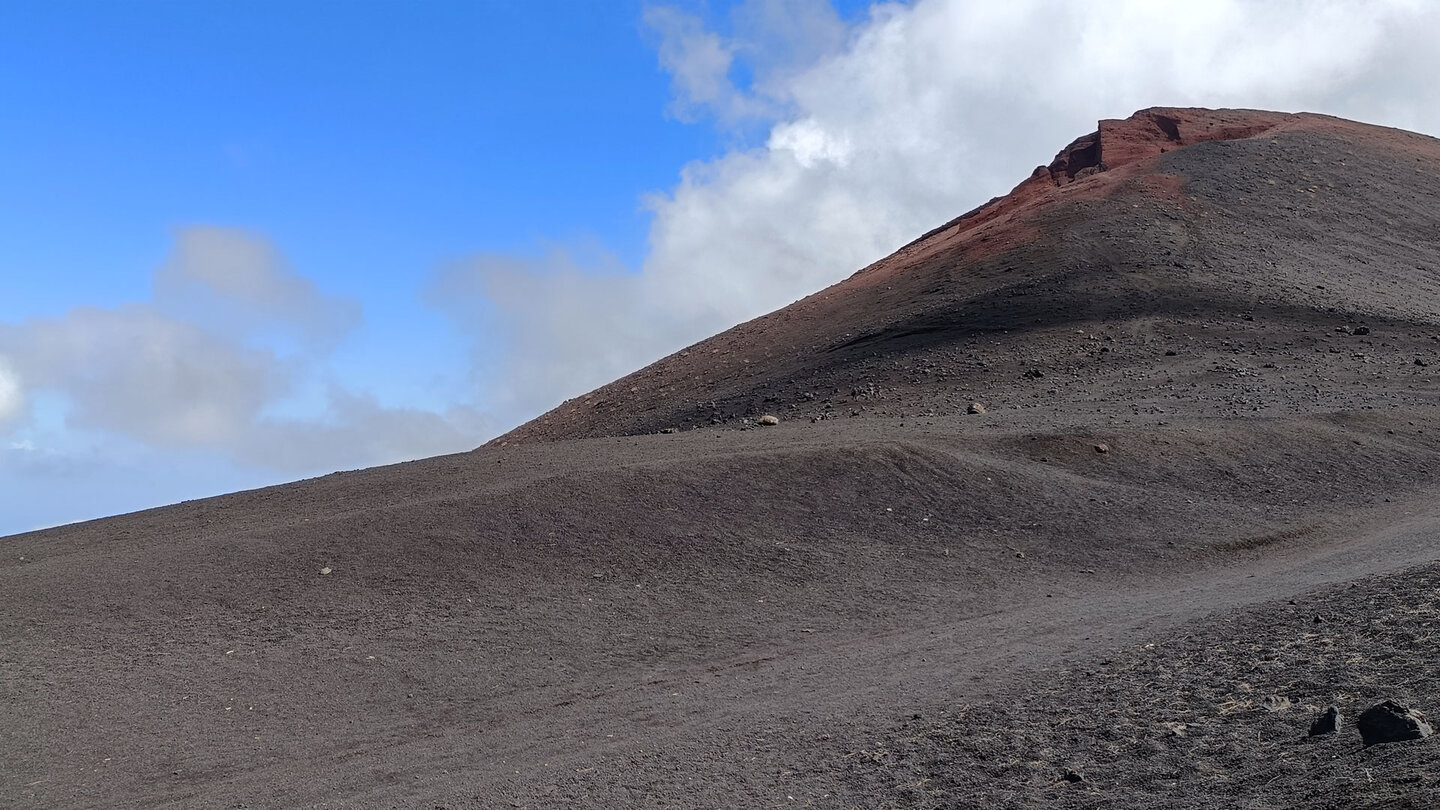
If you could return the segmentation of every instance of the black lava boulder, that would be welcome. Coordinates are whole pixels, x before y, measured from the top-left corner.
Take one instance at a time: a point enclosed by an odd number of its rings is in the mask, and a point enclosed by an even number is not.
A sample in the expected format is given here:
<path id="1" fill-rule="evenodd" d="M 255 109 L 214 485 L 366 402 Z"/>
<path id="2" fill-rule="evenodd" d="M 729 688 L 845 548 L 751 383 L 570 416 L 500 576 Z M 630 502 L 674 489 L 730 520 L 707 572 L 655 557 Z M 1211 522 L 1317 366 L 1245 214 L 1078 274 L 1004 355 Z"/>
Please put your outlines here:
<path id="1" fill-rule="evenodd" d="M 1366 710 L 1356 718 L 1356 726 L 1366 746 L 1420 739 L 1430 736 L 1434 731 L 1423 713 L 1390 700 L 1387 700 Z"/>
<path id="2" fill-rule="evenodd" d="M 1311 725 L 1309 735 L 1314 736 L 1333 734 L 1338 731 L 1341 721 L 1339 707 L 1331 705 Z"/>

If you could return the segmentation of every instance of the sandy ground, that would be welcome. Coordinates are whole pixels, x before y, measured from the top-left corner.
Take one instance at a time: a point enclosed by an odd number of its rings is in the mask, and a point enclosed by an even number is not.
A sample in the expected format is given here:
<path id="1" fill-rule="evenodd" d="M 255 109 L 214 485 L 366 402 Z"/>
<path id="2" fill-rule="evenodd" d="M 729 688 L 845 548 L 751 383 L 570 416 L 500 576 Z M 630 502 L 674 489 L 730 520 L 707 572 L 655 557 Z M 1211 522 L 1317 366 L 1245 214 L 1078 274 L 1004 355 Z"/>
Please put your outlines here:
<path id="1" fill-rule="evenodd" d="M 992 236 L 1016 241 L 970 254 L 981 234 L 911 254 L 599 390 L 477 452 L 349 473 L 0 540 L 0 805 L 19 807 L 520 807 L 1131 808 L 1433 807 L 1438 743 L 1430 740 L 1364 749 L 1349 722 L 1335 738 L 1306 739 L 1311 719 L 1336 703 L 1348 719 L 1385 697 L 1440 714 L 1434 633 L 1440 610 L 1440 416 L 1432 360 L 1440 351 L 1440 163 L 1432 141 L 1370 128 L 1329 125 L 1178 148 L 1089 194 L 1082 178 Z"/>

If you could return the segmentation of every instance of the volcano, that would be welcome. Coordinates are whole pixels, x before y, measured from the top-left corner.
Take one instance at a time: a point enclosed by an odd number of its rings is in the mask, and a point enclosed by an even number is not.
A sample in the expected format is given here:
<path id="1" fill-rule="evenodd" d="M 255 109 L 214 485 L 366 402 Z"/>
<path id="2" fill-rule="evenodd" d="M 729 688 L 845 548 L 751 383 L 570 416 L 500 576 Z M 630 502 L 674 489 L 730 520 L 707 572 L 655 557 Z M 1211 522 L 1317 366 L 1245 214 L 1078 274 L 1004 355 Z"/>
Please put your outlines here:
<path id="1" fill-rule="evenodd" d="M 1 797 L 12 807 L 731 807 L 906 808 L 1017 807 L 1429 807 L 1440 779 L 1440 744 L 1430 739 L 1366 746 L 1348 721 L 1382 700 L 1440 713 L 1440 382 L 1440 141 L 1315 114 L 1158 108 L 1099 124 L 1014 188 L 822 292 L 692 346 L 555 409 L 470 453 L 348 473 L 7 538 L 0 566 Z M 1307 735 L 1330 706 L 1342 720 L 1335 734 Z"/>

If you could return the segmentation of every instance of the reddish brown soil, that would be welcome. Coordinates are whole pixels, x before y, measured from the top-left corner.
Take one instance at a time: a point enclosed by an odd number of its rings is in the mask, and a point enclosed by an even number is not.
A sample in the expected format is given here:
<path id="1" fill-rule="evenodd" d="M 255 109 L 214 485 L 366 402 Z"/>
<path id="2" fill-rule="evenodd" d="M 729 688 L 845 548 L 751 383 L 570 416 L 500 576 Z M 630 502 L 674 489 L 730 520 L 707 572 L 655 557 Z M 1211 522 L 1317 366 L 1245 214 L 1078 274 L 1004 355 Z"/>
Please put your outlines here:
<path id="1" fill-rule="evenodd" d="M 1416 136 L 1314 116 L 1161 110 L 1100 127 L 1102 171 L 1036 190 L 1029 203 L 997 202 L 825 292 L 702 343 L 573 402 L 476 452 L 339 475 L 5 539 L 0 572 L 0 805 L 19 807 L 522 807 L 1127 808 L 1431 807 L 1440 742 L 1428 740 L 1362 750 L 1351 725 L 1334 738 L 1304 741 L 1313 713 L 1334 702 L 1349 716 L 1385 697 L 1440 715 L 1440 661 L 1435 654 L 1440 523 L 1440 144 Z"/>

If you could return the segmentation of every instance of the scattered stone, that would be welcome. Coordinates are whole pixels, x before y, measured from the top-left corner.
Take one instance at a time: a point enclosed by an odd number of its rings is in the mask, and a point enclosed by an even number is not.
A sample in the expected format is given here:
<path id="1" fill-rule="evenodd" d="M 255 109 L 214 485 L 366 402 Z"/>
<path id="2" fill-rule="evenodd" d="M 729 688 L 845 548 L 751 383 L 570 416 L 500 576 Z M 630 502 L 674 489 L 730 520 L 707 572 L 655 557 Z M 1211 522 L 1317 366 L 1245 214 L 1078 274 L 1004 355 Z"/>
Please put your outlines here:
<path id="1" fill-rule="evenodd" d="M 1312 724 L 1309 731 L 1309 736 L 1318 736 L 1337 733 L 1341 723 L 1341 716 L 1337 706 L 1332 705 L 1325 710 Z"/>
<path id="2" fill-rule="evenodd" d="M 770 426 L 778 425 L 780 420 L 776 416 L 767 414 L 760 417 L 759 422 L 761 425 Z"/>
<path id="3" fill-rule="evenodd" d="M 1365 746 L 1421 739 L 1431 735 L 1433 730 L 1424 714 L 1394 701 L 1386 700 L 1366 710 L 1357 717 L 1355 723 Z"/>
<path id="4" fill-rule="evenodd" d="M 1094 447 L 1095 452 L 1103 454 L 1109 452 L 1110 448 L 1108 444 L 1102 443 L 1097 443 Z"/>
<path id="5" fill-rule="evenodd" d="M 1264 698 L 1263 705 L 1267 711 L 1274 712 L 1284 711 L 1292 706 L 1292 700 L 1286 697 L 1277 695 L 1271 695 Z"/>
<path id="6" fill-rule="evenodd" d="M 986 409 L 981 403 L 976 402 L 970 404 L 967 409 L 967 414 L 982 414 L 986 413 Z"/>
<path id="7" fill-rule="evenodd" d="M 674 434 L 678 432 L 678 429 L 675 427 L 666 427 L 661 430 L 661 434 Z"/>

